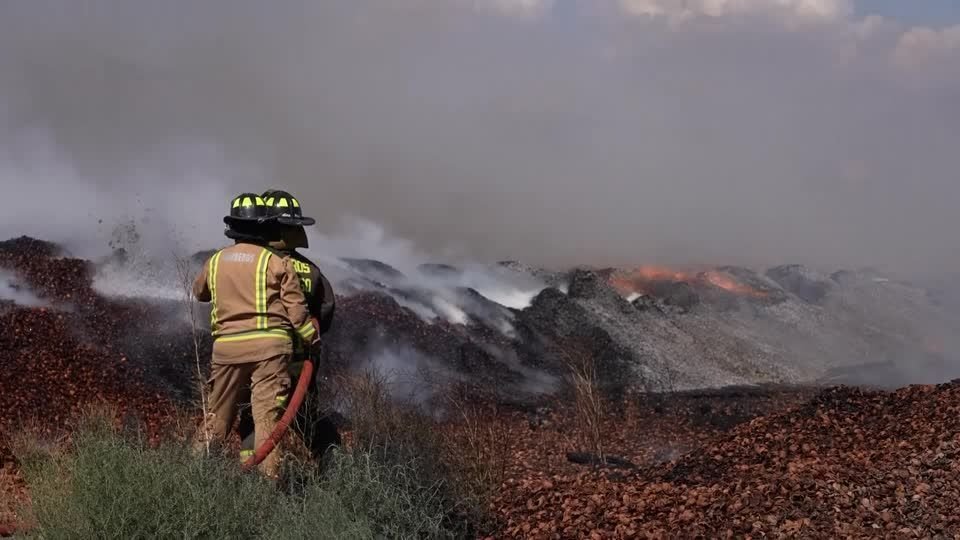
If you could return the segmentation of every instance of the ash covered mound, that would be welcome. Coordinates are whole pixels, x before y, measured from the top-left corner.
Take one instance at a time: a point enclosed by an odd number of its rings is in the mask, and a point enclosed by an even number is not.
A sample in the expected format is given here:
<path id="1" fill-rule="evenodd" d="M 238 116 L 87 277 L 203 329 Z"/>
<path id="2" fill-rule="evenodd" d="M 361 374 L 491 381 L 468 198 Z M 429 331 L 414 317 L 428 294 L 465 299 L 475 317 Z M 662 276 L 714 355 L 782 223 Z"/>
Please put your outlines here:
<path id="1" fill-rule="evenodd" d="M 443 381 L 468 379 L 494 387 L 519 400 L 554 391 L 572 361 L 593 363 L 605 389 L 617 394 L 632 386 L 641 390 L 664 391 L 763 383 L 869 383 L 881 386 L 944 381 L 958 375 L 956 354 L 960 321 L 925 290 L 865 272 L 839 272 L 827 276 L 796 265 L 774 267 L 765 273 L 730 266 L 683 272 L 659 268 L 547 271 L 508 261 L 480 268 L 429 262 L 407 268 L 371 258 L 345 258 L 321 261 L 339 296 L 334 326 L 324 341 L 321 369 L 370 367 L 409 374 L 420 383 L 426 371 Z M 186 404 L 194 395 L 196 365 L 189 310 L 175 266 L 145 261 L 143 254 L 125 252 L 94 262 L 70 258 L 56 245 L 25 237 L 0 243 L 0 271 L 7 294 L 0 302 L 0 313 L 5 318 L 3 399 L 33 399 L 47 407 L 64 408 L 72 385 L 115 387 L 112 393 L 136 396 L 148 394 Z M 30 384 L 51 385 L 64 380 L 52 399 L 13 397 L 28 377 Z M 201 362 L 208 360 L 209 341 L 205 325 L 208 307 L 196 304 L 192 313 L 199 325 Z M 190 279 L 209 251 L 183 260 Z M 29 404 L 2 403 L 18 410 Z"/>
<path id="2" fill-rule="evenodd" d="M 649 267 L 626 271 L 616 269 L 597 272 L 618 294 L 612 294 L 598 285 L 579 295 L 571 288 L 571 295 L 603 320 L 604 326 L 630 344 L 661 373 L 672 373 L 671 380 L 679 388 L 772 382 L 868 384 L 890 388 L 913 383 L 936 383 L 960 376 L 959 312 L 931 300 L 926 289 L 865 272 L 838 272 L 828 277 L 796 264 L 771 268 L 766 273 L 730 266 L 692 272 Z M 637 312 L 625 311 L 618 296 L 630 299 Z"/>

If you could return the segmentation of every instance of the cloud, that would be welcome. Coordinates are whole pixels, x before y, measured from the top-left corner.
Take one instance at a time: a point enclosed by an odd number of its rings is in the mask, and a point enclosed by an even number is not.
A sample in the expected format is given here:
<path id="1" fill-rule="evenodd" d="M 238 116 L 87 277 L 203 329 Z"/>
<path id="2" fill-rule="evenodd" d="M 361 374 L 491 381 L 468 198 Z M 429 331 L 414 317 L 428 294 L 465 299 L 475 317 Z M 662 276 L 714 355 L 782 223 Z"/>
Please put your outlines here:
<path id="1" fill-rule="evenodd" d="M 508 16 L 526 19 L 536 18 L 547 14 L 554 6 L 556 0 L 466 0 L 471 4 L 482 12 L 490 12 Z"/>
<path id="2" fill-rule="evenodd" d="M 686 18 L 700 16 L 720 17 L 732 15 L 767 14 L 817 20 L 835 20 L 851 15 L 853 6 L 849 0 L 692 0 L 688 1 L 670 0 L 620 0 L 620 4 L 625 12 L 632 15 L 653 16 L 665 16 L 675 18 Z"/>
<path id="3" fill-rule="evenodd" d="M 158 203 L 154 219 L 186 229 L 188 239 L 219 240 L 228 193 L 282 186 L 294 191 L 325 232 L 351 215 L 371 219 L 424 251 L 465 253 L 477 259 L 516 259 L 547 265 L 711 262 L 742 264 L 801 262 L 829 267 L 871 265 L 904 272 L 928 272 L 960 264 L 960 254 L 950 248 L 960 221 L 957 211 L 960 131 L 958 56 L 952 30 L 909 29 L 889 19 L 854 17 L 847 1 L 651 1 L 501 2 L 280 1 L 276 2 L 60 2 L 37 0 L 5 3 L 0 28 L 0 148 L 20 147 L 18 159 L 0 150 L 4 186 L 60 195 L 56 201 L 32 197 L 0 222 L 0 234 L 31 227 L 46 236 L 88 236 L 97 223 L 72 207 L 92 197 L 100 215 L 141 213 L 135 193 Z M 43 134 L 42 153 L 22 144 L 24 131 Z M 30 219 L 40 212 L 60 218 Z"/>
<path id="4" fill-rule="evenodd" d="M 955 64 L 960 53 L 960 25 L 939 29 L 920 27 L 910 28 L 899 37 L 894 53 L 894 57 L 897 63 L 903 66 L 914 66 L 934 61 L 951 62 Z"/>

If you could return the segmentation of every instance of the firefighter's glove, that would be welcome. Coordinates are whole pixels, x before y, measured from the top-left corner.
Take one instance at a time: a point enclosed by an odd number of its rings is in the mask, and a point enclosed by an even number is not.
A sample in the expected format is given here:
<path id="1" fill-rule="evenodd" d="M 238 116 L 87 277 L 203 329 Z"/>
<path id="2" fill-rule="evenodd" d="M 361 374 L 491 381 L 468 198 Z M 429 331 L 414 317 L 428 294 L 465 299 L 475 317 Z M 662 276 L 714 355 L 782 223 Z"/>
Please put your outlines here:
<path id="1" fill-rule="evenodd" d="M 311 346 L 319 342 L 320 338 L 320 331 L 319 324 L 316 318 L 312 317 L 308 319 L 308 321 L 297 330 L 297 332 L 305 344 Z"/>

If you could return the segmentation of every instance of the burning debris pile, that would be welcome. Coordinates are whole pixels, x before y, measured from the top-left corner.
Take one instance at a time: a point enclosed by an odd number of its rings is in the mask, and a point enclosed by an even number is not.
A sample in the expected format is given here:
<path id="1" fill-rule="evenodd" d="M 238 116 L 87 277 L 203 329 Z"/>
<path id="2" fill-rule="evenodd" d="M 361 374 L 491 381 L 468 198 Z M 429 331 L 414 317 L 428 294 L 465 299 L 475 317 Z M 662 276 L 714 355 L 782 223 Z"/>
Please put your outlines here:
<path id="1" fill-rule="evenodd" d="M 481 366 L 499 364 L 519 380 L 533 368 L 553 377 L 565 370 L 567 361 L 561 351 L 587 350 L 610 381 L 631 379 L 654 391 L 756 383 L 849 382 L 894 386 L 914 382 L 936 382 L 960 375 L 953 339 L 960 327 L 960 319 L 926 298 L 919 288 L 855 272 L 823 276 L 797 265 L 776 267 L 763 274 L 730 265 L 691 273 L 648 267 L 628 272 L 614 269 L 550 272 L 528 268 L 518 263 L 502 263 L 497 269 L 534 280 L 540 286 L 525 285 L 526 296 L 498 291 L 496 287 L 470 287 L 462 278 L 464 271 L 448 265 L 420 265 L 417 277 L 404 273 L 385 263 L 368 259 L 350 259 L 334 271 L 337 290 L 355 298 L 350 305 L 359 307 L 368 301 L 372 307 L 392 298 L 391 320 L 405 319 L 406 330 L 391 332 L 377 316 L 351 320 L 350 336 L 390 334 L 389 342 L 411 341 L 414 336 L 443 330 L 447 344 L 459 341 L 458 347 L 478 351 Z M 416 347 L 429 356 L 438 354 L 433 339 L 417 339 Z M 458 362 L 462 354 L 447 347 L 438 360 Z M 336 349 L 340 339 L 327 341 Z"/>
<path id="2" fill-rule="evenodd" d="M 960 518 L 955 509 L 960 483 L 960 380 L 945 385 L 908 387 L 891 393 L 843 387 L 826 390 L 805 403 L 803 394 L 779 393 L 782 399 L 763 416 L 745 422 L 725 433 L 702 421 L 703 413 L 715 411 L 716 400 L 696 399 L 694 408 L 667 415 L 667 422 L 649 415 L 620 422 L 609 431 L 610 451 L 629 452 L 637 468 L 576 469 L 557 460 L 557 448 L 529 445 L 514 449 L 514 467 L 500 506 L 510 537 L 527 538 L 675 537 L 724 538 L 751 536 L 776 537 L 886 537 L 909 538 L 952 537 L 960 532 Z M 660 464 L 655 453 L 643 448 L 667 443 L 685 449 L 700 447 L 670 462 Z M 782 412 L 775 412 L 792 401 L 795 405 Z"/>
<path id="3" fill-rule="evenodd" d="M 731 266 L 687 272 L 655 267 L 621 270 L 547 272 L 511 261 L 480 269 L 425 262 L 402 270 L 385 262 L 360 257 L 321 261 L 340 298 L 333 329 L 324 341 L 321 365 L 329 369 L 368 365 L 388 349 L 395 369 L 432 370 L 447 378 L 484 381 L 521 400 L 554 390 L 573 360 L 594 363 L 605 389 L 621 391 L 632 385 L 655 391 L 763 383 L 860 382 L 868 372 L 877 384 L 941 381 L 953 377 L 960 321 L 930 300 L 924 291 L 869 274 L 849 272 L 821 275 L 798 266 L 780 266 L 763 274 Z M 180 290 L 145 292 L 142 298 L 124 286 L 124 297 L 110 295 L 102 282 L 110 276 L 139 272 L 133 259 L 112 257 L 98 264 L 59 256 L 58 247 L 26 237 L 0 244 L 0 269 L 21 295 L 35 295 L 35 302 L 4 301 L 2 315 L 8 320 L 4 368 L 13 373 L 33 356 L 44 355 L 69 364 L 67 356 L 107 357 L 92 371 L 106 373 L 114 361 L 120 368 L 139 370 L 143 382 L 173 400 L 184 403 L 192 397 L 193 345 Z M 189 261 L 197 271 L 208 253 L 199 253 Z M 28 323 L 43 330 L 25 331 Z"/>
<path id="4" fill-rule="evenodd" d="M 628 313 L 629 327 L 645 330 L 627 342 L 641 343 L 640 351 L 657 363 L 680 371 L 674 378 L 683 387 L 769 382 L 809 382 L 823 380 L 894 387 L 902 384 L 939 382 L 960 375 L 957 336 L 960 320 L 956 313 L 930 301 L 926 290 L 867 272 L 840 271 L 827 276 L 798 265 L 785 265 L 760 273 L 744 268 L 728 266 L 691 273 L 647 266 L 632 271 L 610 270 L 599 272 L 621 296 L 629 299 L 639 314 Z M 623 310 L 609 293 L 601 303 L 599 296 L 582 300 L 605 314 Z"/>
<path id="5" fill-rule="evenodd" d="M 500 419 L 510 431 L 511 480 L 500 500 L 500 512 L 513 536 L 585 535 L 597 529 L 619 534 L 689 529 L 710 536 L 747 533 L 858 534 L 876 527 L 891 534 L 945 531 L 956 525 L 931 493 L 954 489 L 943 466 L 954 451 L 950 437 L 959 401 L 955 384 L 888 394 L 835 390 L 787 414 L 778 411 L 803 403 L 810 392 L 790 389 L 707 392 L 701 389 L 735 385 L 864 381 L 868 373 L 881 385 L 950 380 L 956 367 L 960 322 L 923 290 L 869 273 L 843 272 L 825 276 L 798 266 L 778 266 L 763 274 L 734 266 L 679 273 L 662 269 L 543 271 L 508 262 L 478 270 L 433 263 L 402 269 L 371 259 L 354 258 L 322 262 L 339 295 L 334 326 L 324 340 L 319 369 L 404 371 L 415 380 L 403 389 L 423 397 L 422 385 L 466 381 L 494 390 L 501 403 L 521 407 L 548 399 L 560 389 L 573 364 L 591 364 L 599 386 L 623 415 L 604 420 L 609 449 L 637 468 L 587 473 L 558 453 L 570 440 L 560 409 L 551 417 L 508 414 Z M 135 269 L 136 259 L 116 257 L 97 263 L 66 257 L 57 246 L 26 237 L 0 243 L 0 283 L 13 292 L 0 301 L 0 438 L 26 423 L 53 435 L 66 431 L 75 415 L 89 404 L 105 403 L 139 416 L 156 437 L 179 407 L 193 405 L 196 367 L 189 311 L 175 288 L 141 295 L 124 284 L 122 297 L 97 284 Z M 669 392 L 668 407 L 645 402 L 624 414 L 622 404 L 635 393 Z M 201 327 L 200 360 L 209 359 L 209 338 Z M 0 443 L 1 467 L 13 467 Z M 196 254 L 190 272 L 199 269 L 205 254 Z"/>
<path id="6" fill-rule="evenodd" d="M 752 276 L 744 278 L 742 270 L 731 267 L 712 269 L 696 272 L 681 271 L 659 266 L 641 266 L 629 271 L 617 270 L 608 271 L 611 284 L 625 295 L 634 296 L 671 297 L 670 292 L 676 287 L 706 290 L 712 289 L 716 292 L 725 292 L 731 295 L 755 298 L 769 298 L 778 289 L 762 282 L 759 286 L 750 283 Z M 783 301 L 783 296 L 779 296 L 779 300 Z"/>

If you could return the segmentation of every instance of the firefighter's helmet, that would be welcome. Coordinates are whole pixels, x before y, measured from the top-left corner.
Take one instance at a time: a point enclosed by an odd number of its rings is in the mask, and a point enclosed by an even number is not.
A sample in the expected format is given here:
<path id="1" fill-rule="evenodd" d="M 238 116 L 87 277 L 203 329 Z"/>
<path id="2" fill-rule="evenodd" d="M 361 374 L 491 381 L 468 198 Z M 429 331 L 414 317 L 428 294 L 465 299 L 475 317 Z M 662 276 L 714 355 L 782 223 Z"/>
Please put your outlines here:
<path id="1" fill-rule="evenodd" d="M 310 226 L 315 224 L 315 219 L 303 216 L 301 207 L 299 201 L 288 192 L 280 190 L 269 190 L 260 195 L 266 206 L 266 215 L 268 219 L 274 219 L 279 223 L 283 225 L 300 226 Z"/>
<path id="2" fill-rule="evenodd" d="M 229 225 L 240 223 L 264 222 L 268 218 L 267 211 L 267 207 L 262 197 L 253 193 L 242 193 L 231 200 L 229 215 L 223 218 L 224 222 Z"/>

